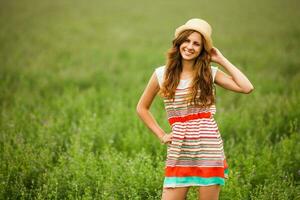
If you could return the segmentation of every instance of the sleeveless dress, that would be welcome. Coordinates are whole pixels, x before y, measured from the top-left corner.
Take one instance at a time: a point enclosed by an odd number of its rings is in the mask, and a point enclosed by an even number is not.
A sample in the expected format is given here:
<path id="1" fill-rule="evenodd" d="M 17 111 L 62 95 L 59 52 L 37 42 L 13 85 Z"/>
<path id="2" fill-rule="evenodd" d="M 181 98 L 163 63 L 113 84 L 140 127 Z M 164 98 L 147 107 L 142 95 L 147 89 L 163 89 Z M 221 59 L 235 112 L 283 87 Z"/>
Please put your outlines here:
<path id="1" fill-rule="evenodd" d="M 221 185 L 225 185 L 225 181 L 228 177 L 228 169 L 224 152 L 222 139 L 216 122 L 214 119 L 214 115 L 216 112 L 216 108 L 214 104 L 209 108 L 198 108 L 192 105 L 188 105 L 186 98 L 188 93 L 189 85 L 191 81 L 190 79 L 180 80 L 180 82 L 175 93 L 175 98 L 174 102 L 164 97 L 164 103 L 168 118 L 173 134 L 171 144 L 168 145 L 167 150 L 167 156 L 165 164 L 165 175 L 163 187 L 168 188 L 195 186 Z M 157 77 L 160 86 L 161 88 L 164 78 L 165 66 L 162 66 L 155 69 L 155 73 Z M 217 67 L 211 66 L 213 80 L 218 69 Z"/>

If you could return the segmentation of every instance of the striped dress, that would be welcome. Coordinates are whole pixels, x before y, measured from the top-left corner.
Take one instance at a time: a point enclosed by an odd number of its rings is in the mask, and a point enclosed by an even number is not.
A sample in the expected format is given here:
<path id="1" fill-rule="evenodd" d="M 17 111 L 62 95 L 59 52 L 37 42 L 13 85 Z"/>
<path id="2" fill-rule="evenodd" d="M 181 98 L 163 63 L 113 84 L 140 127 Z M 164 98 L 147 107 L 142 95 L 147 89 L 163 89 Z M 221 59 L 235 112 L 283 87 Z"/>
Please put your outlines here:
<path id="1" fill-rule="evenodd" d="M 164 188 L 169 188 L 193 186 L 205 186 L 218 184 L 223 185 L 225 184 L 225 180 L 228 176 L 228 170 L 223 147 L 223 142 L 216 122 L 213 115 L 216 113 L 216 108 L 214 104 L 209 108 L 198 108 L 187 104 L 186 96 L 187 96 L 189 87 L 190 79 L 185 80 L 181 80 L 176 90 L 174 102 L 165 98 L 164 99 L 165 109 L 167 113 L 168 120 L 171 126 L 173 135 L 171 144 L 168 145 L 167 150 L 167 156 L 165 170 Z M 155 73 L 157 77 L 160 87 L 162 86 L 165 70 L 165 66 L 162 66 L 155 69 Z M 217 67 L 211 67 L 213 80 L 218 69 Z"/>

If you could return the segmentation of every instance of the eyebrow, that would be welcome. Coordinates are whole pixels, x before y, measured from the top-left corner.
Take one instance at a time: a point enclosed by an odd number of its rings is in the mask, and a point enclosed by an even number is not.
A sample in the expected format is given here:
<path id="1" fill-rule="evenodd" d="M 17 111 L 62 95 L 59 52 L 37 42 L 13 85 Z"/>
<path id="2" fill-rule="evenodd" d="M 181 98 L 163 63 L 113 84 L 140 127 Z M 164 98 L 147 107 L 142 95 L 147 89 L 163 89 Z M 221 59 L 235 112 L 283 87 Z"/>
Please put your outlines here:
<path id="1" fill-rule="evenodd" d="M 195 41 L 193 42 L 196 43 L 201 44 L 203 42 L 199 41 L 201 42 Z M 185 40 L 190 41 L 190 39 L 188 38 Z"/>

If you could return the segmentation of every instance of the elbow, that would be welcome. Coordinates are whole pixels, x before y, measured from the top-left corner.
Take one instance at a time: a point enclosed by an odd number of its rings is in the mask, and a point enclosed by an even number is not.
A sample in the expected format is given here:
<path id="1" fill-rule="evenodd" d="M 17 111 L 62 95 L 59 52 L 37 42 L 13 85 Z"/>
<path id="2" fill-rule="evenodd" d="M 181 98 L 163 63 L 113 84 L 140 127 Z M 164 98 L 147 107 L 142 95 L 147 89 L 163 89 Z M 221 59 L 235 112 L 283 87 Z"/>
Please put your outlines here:
<path id="1" fill-rule="evenodd" d="M 136 107 L 136 114 L 139 116 L 141 116 L 143 112 L 145 109 L 141 106 L 138 104 Z"/>
<path id="2" fill-rule="evenodd" d="M 136 108 L 136 113 L 139 117 L 141 113 L 141 109 L 139 105 L 137 105 Z"/>

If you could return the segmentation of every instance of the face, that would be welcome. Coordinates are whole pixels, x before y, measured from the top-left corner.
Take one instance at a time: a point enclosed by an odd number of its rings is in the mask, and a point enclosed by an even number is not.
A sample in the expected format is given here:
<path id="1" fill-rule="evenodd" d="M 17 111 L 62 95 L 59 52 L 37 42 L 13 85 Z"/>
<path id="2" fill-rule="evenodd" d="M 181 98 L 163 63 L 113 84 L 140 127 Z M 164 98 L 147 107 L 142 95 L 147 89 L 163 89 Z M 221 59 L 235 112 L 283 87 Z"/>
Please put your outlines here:
<path id="1" fill-rule="evenodd" d="M 183 60 L 193 60 L 197 58 L 201 52 L 201 51 L 203 47 L 202 42 L 202 38 L 201 34 L 197 32 L 193 32 L 193 33 L 189 35 L 185 41 L 180 45 L 180 52 Z"/>

